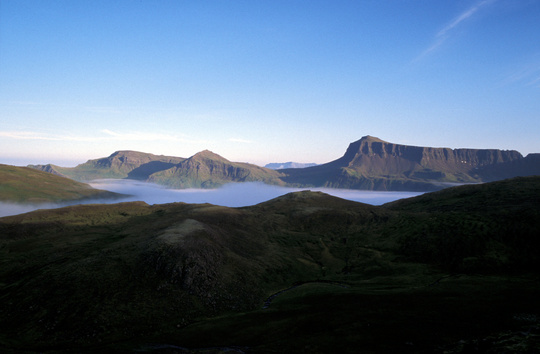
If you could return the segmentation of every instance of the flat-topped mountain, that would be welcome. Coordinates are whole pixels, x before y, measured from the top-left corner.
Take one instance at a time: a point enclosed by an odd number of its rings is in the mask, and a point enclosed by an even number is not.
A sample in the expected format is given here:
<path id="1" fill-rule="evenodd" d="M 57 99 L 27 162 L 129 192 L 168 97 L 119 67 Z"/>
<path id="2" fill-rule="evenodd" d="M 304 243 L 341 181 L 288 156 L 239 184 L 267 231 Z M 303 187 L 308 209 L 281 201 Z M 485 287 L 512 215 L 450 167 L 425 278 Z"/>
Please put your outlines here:
<path id="1" fill-rule="evenodd" d="M 474 183 L 492 181 L 519 176 L 540 175 L 540 154 L 531 154 L 524 158 L 520 153 L 514 150 L 480 149 L 456 149 L 412 146 L 395 144 L 370 136 L 365 136 L 358 141 L 351 143 L 342 157 L 329 163 L 310 167 L 273 170 L 247 163 L 232 162 L 208 150 L 200 152 L 189 158 L 163 156 L 131 151 L 119 151 L 106 158 L 92 160 L 72 168 L 64 168 L 52 165 L 40 165 L 31 167 L 82 181 L 87 181 L 99 178 L 128 178 L 153 182 L 176 188 L 214 188 L 230 182 L 251 182 L 256 181 L 272 184 L 299 187 L 324 187 L 371 190 L 422 191 L 438 190 L 453 184 Z"/>
<path id="2" fill-rule="evenodd" d="M 525 160 L 518 151 L 507 151 L 492 149 L 459 149 L 424 147 L 401 145 L 387 142 L 375 137 L 366 136 L 350 144 L 343 157 L 329 163 L 304 169 L 288 169 L 281 171 L 288 176 L 282 179 L 291 184 L 321 186 L 340 188 L 379 190 L 432 190 L 441 188 L 441 183 L 473 183 L 485 181 L 481 176 L 487 176 L 487 172 L 482 174 L 483 169 L 495 168 L 500 175 L 499 169 L 506 165 L 507 177 L 517 176 L 516 172 L 511 170 L 512 163 Z M 534 174 L 529 162 L 521 171 L 527 175 Z"/>
<path id="3" fill-rule="evenodd" d="M 59 176 L 34 169 L 0 164 L 0 201 L 22 203 L 36 203 L 55 202 L 78 201 L 87 199 L 110 198 L 117 198 L 123 196 L 116 193 L 95 189 L 86 184 L 75 181 L 71 179 Z"/>

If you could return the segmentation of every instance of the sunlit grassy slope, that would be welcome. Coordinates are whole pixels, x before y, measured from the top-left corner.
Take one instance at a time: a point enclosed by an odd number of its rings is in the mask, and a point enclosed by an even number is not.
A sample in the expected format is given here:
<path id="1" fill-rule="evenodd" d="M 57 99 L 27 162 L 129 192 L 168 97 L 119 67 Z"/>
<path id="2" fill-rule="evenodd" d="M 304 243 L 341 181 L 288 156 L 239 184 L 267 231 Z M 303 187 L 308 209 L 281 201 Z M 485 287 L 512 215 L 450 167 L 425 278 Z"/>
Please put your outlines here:
<path id="1" fill-rule="evenodd" d="M 95 189 L 86 184 L 74 181 L 70 179 L 29 168 L 6 165 L 0 165 L 0 201 L 4 201 L 24 203 L 35 203 L 52 202 L 69 201 L 94 198 L 113 198 L 120 195 L 114 193 Z"/>
<path id="2" fill-rule="evenodd" d="M 538 271 L 540 212 L 540 178 L 531 177 L 483 185 L 462 187 L 379 207 L 339 199 L 319 192 L 295 192 L 252 207 L 230 208 L 204 204 L 179 203 L 150 206 L 141 202 L 110 205 L 85 205 L 0 218 L 0 349 L 7 352 L 86 351 L 111 351 L 182 352 L 185 348 L 255 352 L 465 352 L 479 344 L 498 353 L 513 343 L 532 350 L 540 349 L 538 339 L 540 313 Z"/>

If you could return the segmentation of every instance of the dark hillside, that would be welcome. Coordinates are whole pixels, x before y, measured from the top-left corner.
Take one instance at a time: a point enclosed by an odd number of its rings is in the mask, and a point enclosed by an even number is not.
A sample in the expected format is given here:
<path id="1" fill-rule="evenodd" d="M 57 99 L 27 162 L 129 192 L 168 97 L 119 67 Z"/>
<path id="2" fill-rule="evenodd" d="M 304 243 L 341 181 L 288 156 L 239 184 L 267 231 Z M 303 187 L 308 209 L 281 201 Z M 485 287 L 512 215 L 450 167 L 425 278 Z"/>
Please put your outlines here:
<path id="1" fill-rule="evenodd" d="M 234 351 L 251 352 L 471 352 L 476 342 L 483 345 L 477 352 L 504 352 L 517 345 L 531 352 L 540 351 L 540 315 L 538 267 L 540 205 L 535 201 L 540 194 L 538 178 L 520 178 L 507 181 L 451 189 L 380 207 L 339 199 L 319 192 L 294 192 L 252 207 L 230 208 L 204 204 L 177 203 L 151 206 L 141 202 L 110 205 L 87 205 L 40 211 L 0 219 L 0 347 L 3 352 L 134 352 Z M 513 341 L 503 341 L 510 332 Z"/>
<path id="2" fill-rule="evenodd" d="M 444 190 L 386 204 L 382 206 L 402 214 L 401 226 L 402 231 L 401 242 L 401 251 L 416 260 L 434 263 L 453 271 L 475 271 L 479 270 L 508 271 L 525 271 L 540 268 L 540 261 L 536 252 L 540 249 L 540 177 L 520 177 L 491 183 L 448 188 Z"/>

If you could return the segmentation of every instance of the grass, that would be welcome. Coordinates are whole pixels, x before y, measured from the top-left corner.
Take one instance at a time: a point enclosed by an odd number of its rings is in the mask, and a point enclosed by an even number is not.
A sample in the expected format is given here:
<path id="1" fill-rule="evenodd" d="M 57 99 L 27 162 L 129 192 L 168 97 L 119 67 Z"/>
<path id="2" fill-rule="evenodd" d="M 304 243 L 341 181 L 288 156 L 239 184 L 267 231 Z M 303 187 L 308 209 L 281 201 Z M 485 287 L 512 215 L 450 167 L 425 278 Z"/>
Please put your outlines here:
<path id="1" fill-rule="evenodd" d="M 0 165 L 0 201 L 5 201 L 21 203 L 38 203 L 68 201 L 95 198 L 114 198 L 120 196 L 119 194 L 95 189 L 86 184 L 77 182 L 66 178 L 29 168 L 4 165 Z"/>
<path id="2" fill-rule="evenodd" d="M 249 352 L 435 352 L 459 347 L 460 340 L 469 343 L 505 330 L 520 330 L 519 316 L 540 314 L 537 258 L 538 244 L 538 204 L 533 203 L 540 190 L 534 178 L 455 190 L 378 207 L 343 200 L 317 192 L 292 193 L 252 207 L 230 208 L 210 205 L 177 203 L 151 206 L 140 202 L 109 205 L 84 205 L 0 218 L 0 348 L 6 351 L 158 351 L 167 346 L 187 348 L 239 348 Z M 299 285 L 276 296 L 267 309 L 262 308 L 269 295 Z M 494 199 L 489 208 L 483 207 L 486 194 Z"/>

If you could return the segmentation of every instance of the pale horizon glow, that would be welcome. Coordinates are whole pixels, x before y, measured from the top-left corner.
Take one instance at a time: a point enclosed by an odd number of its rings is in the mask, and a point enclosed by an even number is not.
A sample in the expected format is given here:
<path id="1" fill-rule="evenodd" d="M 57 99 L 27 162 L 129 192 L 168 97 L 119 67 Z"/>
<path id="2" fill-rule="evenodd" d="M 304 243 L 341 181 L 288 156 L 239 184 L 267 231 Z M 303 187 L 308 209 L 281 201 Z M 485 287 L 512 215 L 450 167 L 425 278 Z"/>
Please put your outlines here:
<path id="1" fill-rule="evenodd" d="M 341 158 L 349 144 L 368 134 L 396 144 L 437 147 L 516 150 L 525 155 L 540 152 L 540 20 L 540 1 L 489 0 L 435 1 L 284 1 L 129 1 L 1 0 L 0 11 L 0 163 L 22 165 L 51 163 L 67 167 L 108 156 L 121 149 L 186 158 L 207 149 L 229 160 L 260 165 L 290 161 L 321 164 Z"/>

